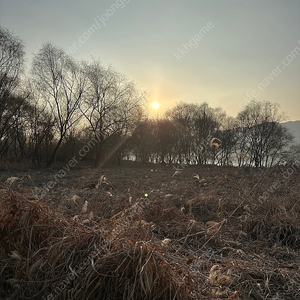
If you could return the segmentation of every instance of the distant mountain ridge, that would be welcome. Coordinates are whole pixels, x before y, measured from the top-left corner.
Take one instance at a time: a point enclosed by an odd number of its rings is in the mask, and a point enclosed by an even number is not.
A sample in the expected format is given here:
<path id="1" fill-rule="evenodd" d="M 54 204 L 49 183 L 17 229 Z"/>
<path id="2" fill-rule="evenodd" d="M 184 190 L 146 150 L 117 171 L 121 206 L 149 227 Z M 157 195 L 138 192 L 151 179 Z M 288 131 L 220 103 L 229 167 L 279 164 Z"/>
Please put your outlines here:
<path id="1" fill-rule="evenodd" d="M 300 120 L 296 121 L 290 121 L 282 123 L 282 125 L 289 129 L 292 134 L 294 135 L 295 139 L 296 140 L 294 140 L 296 144 L 300 144 Z"/>

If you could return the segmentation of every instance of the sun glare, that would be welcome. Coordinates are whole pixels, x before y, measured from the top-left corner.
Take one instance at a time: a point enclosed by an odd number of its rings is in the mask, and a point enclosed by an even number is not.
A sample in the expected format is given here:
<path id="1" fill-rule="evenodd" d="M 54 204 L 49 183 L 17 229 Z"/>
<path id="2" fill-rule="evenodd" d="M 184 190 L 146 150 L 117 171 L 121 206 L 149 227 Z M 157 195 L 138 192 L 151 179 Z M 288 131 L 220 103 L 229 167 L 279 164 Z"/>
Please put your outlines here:
<path id="1" fill-rule="evenodd" d="M 159 103 L 158 102 L 154 102 L 152 105 L 152 106 L 154 109 L 158 109 L 159 105 Z"/>

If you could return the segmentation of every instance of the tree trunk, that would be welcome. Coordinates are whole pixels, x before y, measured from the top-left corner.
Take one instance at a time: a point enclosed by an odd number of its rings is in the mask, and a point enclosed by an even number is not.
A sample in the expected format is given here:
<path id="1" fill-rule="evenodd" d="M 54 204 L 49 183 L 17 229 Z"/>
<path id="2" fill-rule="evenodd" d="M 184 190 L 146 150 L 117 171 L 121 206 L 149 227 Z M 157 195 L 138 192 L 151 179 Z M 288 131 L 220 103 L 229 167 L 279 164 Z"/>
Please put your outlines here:
<path id="1" fill-rule="evenodd" d="M 63 136 L 61 136 L 58 142 L 55 147 L 54 151 L 53 151 L 51 156 L 49 160 L 47 162 L 45 166 L 45 168 L 47 168 L 51 166 L 54 161 L 58 150 L 63 140 Z"/>
<path id="2" fill-rule="evenodd" d="M 102 155 L 102 149 L 104 138 L 104 137 L 101 133 L 100 137 L 100 141 L 97 143 L 96 148 L 96 152 L 94 164 L 94 167 L 97 168 L 100 166 Z"/>

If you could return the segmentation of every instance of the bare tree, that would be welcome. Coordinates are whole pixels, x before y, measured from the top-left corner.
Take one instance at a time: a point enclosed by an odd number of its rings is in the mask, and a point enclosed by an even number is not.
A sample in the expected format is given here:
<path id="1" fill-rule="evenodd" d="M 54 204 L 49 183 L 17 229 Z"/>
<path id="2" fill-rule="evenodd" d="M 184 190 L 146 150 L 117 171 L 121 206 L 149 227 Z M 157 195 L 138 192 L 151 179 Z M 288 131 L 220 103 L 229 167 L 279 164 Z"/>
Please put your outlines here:
<path id="1" fill-rule="evenodd" d="M 284 114 L 281 112 L 278 104 L 273 104 L 266 101 L 262 102 L 254 101 L 254 100 L 245 107 L 245 109 L 238 114 L 237 119 L 239 123 L 241 135 L 239 140 L 243 153 L 249 156 L 249 164 L 256 167 L 267 166 L 273 165 L 277 158 L 279 153 L 292 142 L 292 137 L 287 130 L 284 129 L 280 123 L 284 119 Z"/>
<path id="2" fill-rule="evenodd" d="M 179 162 L 206 164 L 210 161 L 212 164 L 216 159 L 216 157 L 219 150 L 210 147 L 211 138 L 216 136 L 221 128 L 222 123 L 226 115 L 220 108 L 211 108 L 207 103 L 197 104 L 180 103 L 165 114 L 174 125 L 177 130 L 177 142 L 175 145 L 175 150 L 177 153 Z"/>
<path id="3" fill-rule="evenodd" d="M 166 117 L 173 123 L 177 137 L 177 141 L 174 147 L 177 157 L 176 162 L 183 163 L 188 163 L 190 160 L 192 150 L 193 142 L 193 136 L 194 132 L 193 130 L 195 115 L 197 109 L 197 105 L 184 103 L 180 103 L 171 109 L 166 112 Z"/>
<path id="4" fill-rule="evenodd" d="M 2 131 L 0 147 L 0 157 L 14 157 L 19 160 L 23 158 L 25 154 L 25 149 L 26 139 L 25 135 L 26 121 L 26 115 L 28 108 L 28 102 L 24 100 L 24 98 L 20 96 L 16 97 L 11 96 L 9 100 L 9 110 L 8 115 L 4 115 L 5 124 L 6 128 Z"/>
<path id="5" fill-rule="evenodd" d="M 128 81 L 125 77 L 115 71 L 110 67 L 104 68 L 98 60 L 91 63 L 85 63 L 84 71 L 85 75 L 88 80 L 88 91 L 85 100 L 85 106 L 81 106 L 81 112 L 85 117 L 89 125 L 90 130 L 94 137 L 96 155 L 95 160 L 95 166 L 99 166 L 101 159 L 103 159 L 105 148 L 111 148 L 111 140 L 115 144 L 116 137 L 121 133 L 125 135 L 129 135 L 133 132 L 142 116 L 142 105 L 145 95 L 137 89 L 133 83 Z M 111 151 L 116 151 L 118 147 L 114 147 Z M 124 139 L 120 139 L 120 147 Z"/>
<path id="6" fill-rule="evenodd" d="M 8 136 L 14 123 L 16 120 L 15 115 L 20 109 L 26 99 L 26 95 L 17 95 L 16 91 L 18 89 L 20 77 L 24 61 L 24 46 L 21 40 L 17 37 L 16 37 L 6 29 L 0 26 L 0 142 L 1 140 L 0 147 L 2 150 L 7 147 Z"/>
<path id="7" fill-rule="evenodd" d="M 55 123 L 53 115 L 47 110 L 47 101 L 40 101 L 43 97 L 35 87 L 29 82 L 27 89 L 30 91 L 30 96 L 28 100 L 29 106 L 27 112 L 27 122 L 26 120 L 27 125 L 25 129 L 26 131 L 28 152 L 28 156 L 32 161 L 33 165 L 41 165 L 42 161 L 47 160 L 52 146 L 52 142 L 54 138 L 54 129 Z"/>
<path id="8" fill-rule="evenodd" d="M 210 143 L 213 137 L 217 137 L 220 136 L 220 131 L 222 127 L 226 114 L 221 108 L 211 108 L 208 104 L 204 102 L 198 106 L 194 121 L 195 141 L 194 147 L 196 152 L 198 156 L 198 164 L 206 164 L 209 162 L 213 164 L 216 162 L 217 155 L 220 151 L 220 148 L 216 148 L 215 146 L 211 147 Z"/>
<path id="9" fill-rule="evenodd" d="M 237 123 L 235 118 L 231 117 L 227 117 L 223 122 L 223 127 L 222 131 L 218 134 L 218 136 L 222 142 L 218 156 L 218 161 L 220 165 L 233 165 L 233 155 L 236 153 L 235 148 L 236 144 L 238 140 L 238 137 L 236 133 Z"/>
<path id="10" fill-rule="evenodd" d="M 86 79 L 79 64 L 70 58 L 64 51 L 49 43 L 45 43 L 42 47 L 38 54 L 36 54 L 33 61 L 32 72 L 37 87 L 41 93 L 44 101 L 47 101 L 51 112 L 54 118 L 57 131 L 57 142 L 46 166 L 50 166 L 54 161 L 58 150 L 67 132 L 73 125 L 77 123 L 81 116 L 79 110 L 85 89 L 86 83 Z"/>
<path id="11" fill-rule="evenodd" d="M 170 120 L 166 119 L 160 119 L 155 122 L 155 126 L 154 135 L 155 139 L 154 144 L 156 149 L 155 150 L 158 158 L 158 162 L 163 163 L 171 163 L 175 162 L 176 158 L 175 147 L 177 140 L 177 134 L 175 126 Z"/>
<path id="12" fill-rule="evenodd" d="M 133 134 L 129 140 L 128 147 L 130 151 L 138 162 L 146 163 L 152 160 L 151 158 L 155 152 L 155 121 L 147 119 L 143 121 L 138 125 Z"/>
<path id="13" fill-rule="evenodd" d="M 20 73 L 22 69 L 24 61 L 24 46 L 22 41 L 17 37 L 16 37 L 6 29 L 0 26 L 0 96 L 2 100 L 11 95 L 17 86 Z"/>

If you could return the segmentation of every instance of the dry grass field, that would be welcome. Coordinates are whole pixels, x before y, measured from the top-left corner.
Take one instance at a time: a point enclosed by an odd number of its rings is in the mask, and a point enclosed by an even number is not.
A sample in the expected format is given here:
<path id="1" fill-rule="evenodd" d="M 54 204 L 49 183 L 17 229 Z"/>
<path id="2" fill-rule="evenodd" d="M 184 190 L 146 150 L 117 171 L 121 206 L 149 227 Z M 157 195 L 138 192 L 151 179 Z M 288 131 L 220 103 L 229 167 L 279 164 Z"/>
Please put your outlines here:
<path id="1" fill-rule="evenodd" d="M 247 169 L 212 167 L 186 167 L 178 172 L 171 166 L 150 166 L 143 167 L 111 168 L 98 169 L 83 168 L 69 171 L 58 182 L 53 179 L 59 170 L 5 171 L 0 172 L 0 299 L 245 299 L 300 299 L 300 197 L 299 172 L 296 168 L 286 167 L 267 169 Z M 56 181 L 50 189 L 50 181 Z"/>

